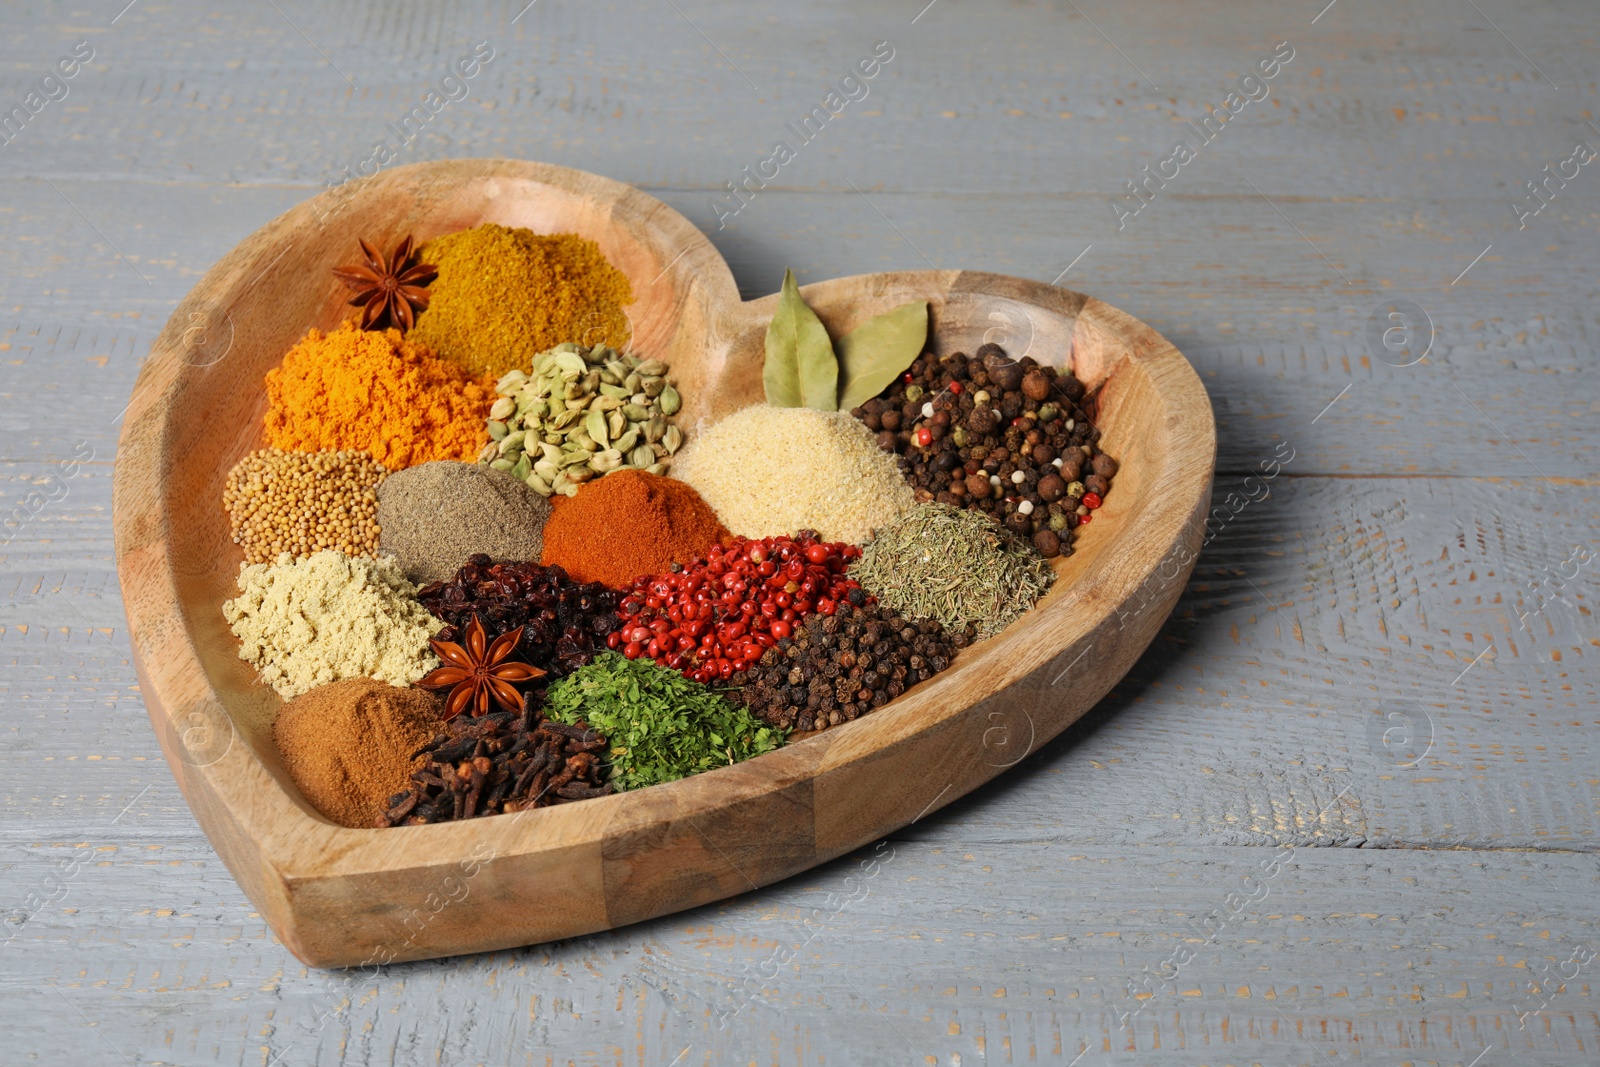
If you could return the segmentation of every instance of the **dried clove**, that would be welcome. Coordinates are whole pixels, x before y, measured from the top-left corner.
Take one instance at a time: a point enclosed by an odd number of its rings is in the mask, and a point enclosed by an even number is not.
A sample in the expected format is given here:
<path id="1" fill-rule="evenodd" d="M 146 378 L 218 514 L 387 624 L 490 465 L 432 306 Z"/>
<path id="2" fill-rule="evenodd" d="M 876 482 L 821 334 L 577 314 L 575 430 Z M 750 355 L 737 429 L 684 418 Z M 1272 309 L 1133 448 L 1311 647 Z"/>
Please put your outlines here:
<path id="1" fill-rule="evenodd" d="M 571 726 L 545 719 L 538 707 L 538 693 L 525 694 L 521 714 L 502 710 L 480 718 L 458 717 L 417 754 L 425 757 L 424 766 L 413 773 L 410 789 L 389 798 L 388 810 L 377 820 L 380 826 L 417 825 L 511 812 L 610 795 L 603 758 L 608 740 L 582 722 Z"/>

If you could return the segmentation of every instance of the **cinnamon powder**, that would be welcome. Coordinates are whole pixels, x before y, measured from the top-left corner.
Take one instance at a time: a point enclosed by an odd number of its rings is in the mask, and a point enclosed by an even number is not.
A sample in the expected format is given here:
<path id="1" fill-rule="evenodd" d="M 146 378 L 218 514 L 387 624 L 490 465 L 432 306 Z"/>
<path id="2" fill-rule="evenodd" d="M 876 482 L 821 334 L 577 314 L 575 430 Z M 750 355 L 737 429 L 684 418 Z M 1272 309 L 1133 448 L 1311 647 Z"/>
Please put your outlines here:
<path id="1" fill-rule="evenodd" d="M 274 738 L 289 774 L 310 803 L 329 820 L 353 829 L 377 826 L 391 796 L 409 788 L 411 772 L 421 764 L 412 758 L 441 729 L 441 700 L 424 690 L 396 687 L 371 678 L 355 678 L 325 684 L 291 700 L 280 709 L 273 728 Z"/>

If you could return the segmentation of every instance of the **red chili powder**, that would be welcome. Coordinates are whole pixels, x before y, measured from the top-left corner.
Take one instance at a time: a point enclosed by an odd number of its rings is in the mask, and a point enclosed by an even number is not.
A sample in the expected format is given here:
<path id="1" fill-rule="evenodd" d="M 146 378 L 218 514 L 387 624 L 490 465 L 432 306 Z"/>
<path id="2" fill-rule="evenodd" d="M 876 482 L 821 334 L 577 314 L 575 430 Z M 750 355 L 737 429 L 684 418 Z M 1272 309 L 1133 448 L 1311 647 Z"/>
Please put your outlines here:
<path id="1" fill-rule="evenodd" d="M 731 537 L 712 509 L 691 486 L 676 479 L 635 471 L 621 471 L 584 483 L 574 497 L 553 497 L 553 511 L 544 528 L 542 565 L 561 565 L 573 579 L 584 582 L 597 581 L 613 588 L 625 588 L 637 576 L 666 572 L 672 563 L 686 564 L 704 556 L 712 545 Z"/>

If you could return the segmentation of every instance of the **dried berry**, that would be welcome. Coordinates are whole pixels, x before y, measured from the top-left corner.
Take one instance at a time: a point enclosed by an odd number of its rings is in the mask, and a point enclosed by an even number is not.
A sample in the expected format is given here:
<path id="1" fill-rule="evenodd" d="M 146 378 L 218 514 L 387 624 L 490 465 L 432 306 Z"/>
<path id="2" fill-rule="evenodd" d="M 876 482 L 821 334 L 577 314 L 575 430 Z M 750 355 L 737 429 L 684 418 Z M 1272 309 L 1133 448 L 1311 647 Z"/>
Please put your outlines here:
<path id="1" fill-rule="evenodd" d="M 560 567 L 512 561 L 493 562 L 487 555 L 476 554 L 448 582 L 434 583 L 420 590 L 417 597 L 428 611 L 448 624 L 436 637 L 441 641 L 460 642 L 474 613 L 480 617 L 489 640 L 523 627 L 518 658 L 549 673 L 546 683 L 585 665 L 622 624 L 616 612 L 622 595 L 598 583 L 574 583 Z"/>

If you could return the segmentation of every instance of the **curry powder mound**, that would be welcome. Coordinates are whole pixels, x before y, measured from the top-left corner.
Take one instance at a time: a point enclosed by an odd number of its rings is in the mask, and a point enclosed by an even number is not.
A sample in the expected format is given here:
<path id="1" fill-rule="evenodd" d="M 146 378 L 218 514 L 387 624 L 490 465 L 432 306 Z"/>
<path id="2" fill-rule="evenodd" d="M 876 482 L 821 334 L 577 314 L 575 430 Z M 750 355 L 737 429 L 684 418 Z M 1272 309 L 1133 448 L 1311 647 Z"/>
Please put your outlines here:
<path id="1" fill-rule="evenodd" d="M 575 234 L 535 235 L 531 230 L 486 223 L 475 228 L 439 237 L 422 246 L 421 259 L 437 268 L 438 276 L 429 289 L 429 304 L 408 335 L 475 374 L 498 377 L 515 368 L 529 369 L 536 354 L 565 342 L 623 348 L 631 338 L 631 324 L 623 307 L 634 299 L 628 278 L 606 260 L 595 242 Z"/>
<path id="2" fill-rule="evenodd" d="M 454 363 L 436 358 L 426 346 L 402 338 L 399 330 L 363 331 L 351 320 L 326 335 L 314 328 L 286 354 L 281 364 L 266 374 L 269 407 L 264 419 L 266 443 L 274 448 L 302 451 L 365 451 L 389 472 L 436 460 L 474 461 L 487 439 L 486 416 L 495 398 L 492 380 L 474 378 Z"/>

